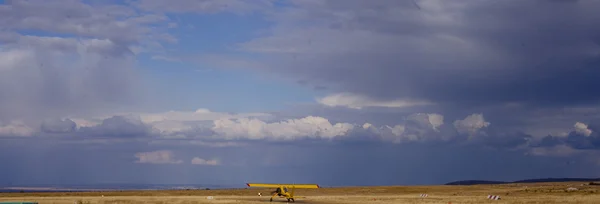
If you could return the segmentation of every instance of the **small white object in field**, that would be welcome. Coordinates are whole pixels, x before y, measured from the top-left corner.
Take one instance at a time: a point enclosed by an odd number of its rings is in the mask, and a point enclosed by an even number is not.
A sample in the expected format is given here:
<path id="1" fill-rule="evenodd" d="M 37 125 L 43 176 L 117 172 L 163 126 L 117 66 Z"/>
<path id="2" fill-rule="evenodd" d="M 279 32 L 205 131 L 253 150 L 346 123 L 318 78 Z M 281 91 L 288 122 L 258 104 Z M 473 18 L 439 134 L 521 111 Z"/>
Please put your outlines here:
<path id="1" fill-rule="evenodd" d="M 259 191 L 258 196 L 262 196 L 260 192 Z"/>
<path id="2" fill-rule="evenodd" d="M 214 198 L 212 197 L 214 196 L 208 196 L 207 199 L 209 199 L 209 200 Z"/>
<path id="3" fill-rule="evenodd" d="M 500 200 L 500 196 L 494 195 L 488 195 L 487 198 L 493 200 Z"/>

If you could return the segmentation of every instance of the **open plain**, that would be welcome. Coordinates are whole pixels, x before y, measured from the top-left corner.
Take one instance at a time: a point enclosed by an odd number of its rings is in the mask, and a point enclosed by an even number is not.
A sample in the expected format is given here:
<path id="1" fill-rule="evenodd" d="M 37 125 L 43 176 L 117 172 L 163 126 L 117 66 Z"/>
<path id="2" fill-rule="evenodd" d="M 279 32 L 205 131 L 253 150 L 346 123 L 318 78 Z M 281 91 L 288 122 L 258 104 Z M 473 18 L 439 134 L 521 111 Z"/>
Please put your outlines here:
<path id="1" fill-rule="evenodd" d="M 429 204 L 438 203 L 451 204 L 467 203 L 471 204 L 480 203 L 538 203 L 542 204 L 561 203 L 600 203 L 600 186 L 592 185 L 582 182 L 568 182 L 564 183 L 538 183 L 460 186 L 396 186 L 321 188 L 317 189 L 296 189 L 297 203 L 332 204 L 391 203 L 424 203 Z M 0 201 L 35 201 L 41 204 L 68 204 L 79 203 L 102 204 L 165 204 L 169 203 L 180 204 L 229 203 L 269 203 L 269 192 L 274 189 L 256 188 L 224 190 L 180 190 L 134 191 L 77 192 L 45 193 L 0 193 Z M 488 194 L 500 196 L 501 200 L 491 200 L 487 198 Z M 276 197 L 272 203 L 287 203 L 285 199 Z M 421 194 L 427 194 L 427 197 L 420 197 Z M 259 191 L 263 196 L 258 196 Z"/>

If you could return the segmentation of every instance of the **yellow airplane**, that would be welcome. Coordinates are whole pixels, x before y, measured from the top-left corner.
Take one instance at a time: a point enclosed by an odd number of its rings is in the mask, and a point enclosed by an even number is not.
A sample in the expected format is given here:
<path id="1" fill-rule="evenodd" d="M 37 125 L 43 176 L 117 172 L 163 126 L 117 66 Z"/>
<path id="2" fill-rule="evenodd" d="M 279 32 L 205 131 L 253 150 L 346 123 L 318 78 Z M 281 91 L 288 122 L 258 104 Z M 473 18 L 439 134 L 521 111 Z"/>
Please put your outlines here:
<path id="1" fill-rule="evenodd" d="M 288 202 L 295 202 L 294 198 L 294 189 L 299 188 L 307 188 L 309 189 L 320 188 L 319 185 L 315 184 L 275 184 L 255 183 L 247 183 L 247 186 L 252 187 L 261 187 L 272 188 L 276 188 L 275 191 L 271 192 L 272 194 L 270 201 L 272 202 L 274 197 L 278 196 L 281 198 L 286 198 Z M 292 189 L 289 192 L 288 189 Z"/>

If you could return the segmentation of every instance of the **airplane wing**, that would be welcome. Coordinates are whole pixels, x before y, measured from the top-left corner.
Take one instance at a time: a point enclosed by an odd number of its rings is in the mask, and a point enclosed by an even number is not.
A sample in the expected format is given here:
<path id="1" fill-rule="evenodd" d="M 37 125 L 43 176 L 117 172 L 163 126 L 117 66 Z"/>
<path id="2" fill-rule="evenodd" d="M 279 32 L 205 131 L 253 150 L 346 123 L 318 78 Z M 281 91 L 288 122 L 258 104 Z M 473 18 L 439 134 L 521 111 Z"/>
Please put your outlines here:
<path id="1" fill-rule="evenodd" d="M 291 187 L 298 188 L 320 188 L 320 186 L 316 184 L 275 184 L 257 183 L 247 183 L 247 186 L 250 187 L 261 187 L 272 188 L 276 188 L 281 186 L 285 186 L 291 188 Z"/>

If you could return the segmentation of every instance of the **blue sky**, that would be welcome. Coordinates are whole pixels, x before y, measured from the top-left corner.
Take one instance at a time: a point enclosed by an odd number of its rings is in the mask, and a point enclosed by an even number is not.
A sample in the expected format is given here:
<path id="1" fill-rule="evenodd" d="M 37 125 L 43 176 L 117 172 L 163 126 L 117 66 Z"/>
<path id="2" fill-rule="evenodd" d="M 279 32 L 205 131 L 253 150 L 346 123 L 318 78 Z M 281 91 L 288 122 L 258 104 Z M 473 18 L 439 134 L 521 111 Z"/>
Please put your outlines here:
<path id="1" fill-rule="evenodd" d="M 148 89 L 152 91 L 150 100 L 154 100 L 160 104 L 154 107 L 156 111 L 183 110 L 193 110 L 202 107 L 217 111 L 226 112 L 230 111 L 237 112 L 247 112 L 276 111 L 297 103 L 313 103 L 316 96 L 323 94 L 308 87 L 303 87 L 295 82 L 276 81 L 247 70 L 223 70 L 216 67 L 197 65 L 192 65 L 174 62 L 166 62 L 147 59 L 140 62 L 144 68 L 140 68 L 141 75 L 148 85 Z M 179 98 L 185 100 L 171 100 Z"/>
<path id="2" fill-rule="evenodd" d="M 288 104 L 313 102 L 316 96 L 322 94 L 294 82 L 277 80 L 257 73 L 243 67 L 238 70 L 230 70 L 214 65 L 199 63 L 174 61 L 156 60 L 158 56 L 168 57 L 181 55 L 189 57 L 214 54 L 231 55 L 241 55 L 235 48 L 238 44 L 252 39 L 269 27 L 270 23 L 260 15 L 242 16 L 226 13 L 197 15 L 185 14 L 167 15 L 179 26 L 170 33 L 178 39 L 180 43 L 164 46 L 168 54 L 164 55 L 149 55 L 139 57 L 140 71 L 150 87 L 155 90 L 156 100 L 168 98 L 164 105 L 156 108 L 163 110 L 194 110 L 198 107 L 203 107 L 218 111 L 248 112 L 263 111 L 273 111 L 284 108 Z M 185 100 L 173 101 L 172 98 L 185 98 Z"/>
<path id="3" fill-rule="evenodd" d="M 235 185 L 250 182 L 309 182 L 324 185 L 403 185 L 436 184 L 465 179 L 513 180 L 546 177 L 600 177 L 600 122 L 597 66 L 600 53 L 597 25 L 600 3 L 593 1 L 458 1 L 428 0 L 402 1 L 318 0 L 185 0 L 77 1 L 62 2 L 29 0 L 25 1 L 3 1 L 0 5 L 0 35 L 0 162 L 8 166 L 0 177 L 0 185 L 125 183 L 186 183 Z M 281 178 L 272 175 L 287 171 L 295 177 Z"/>

